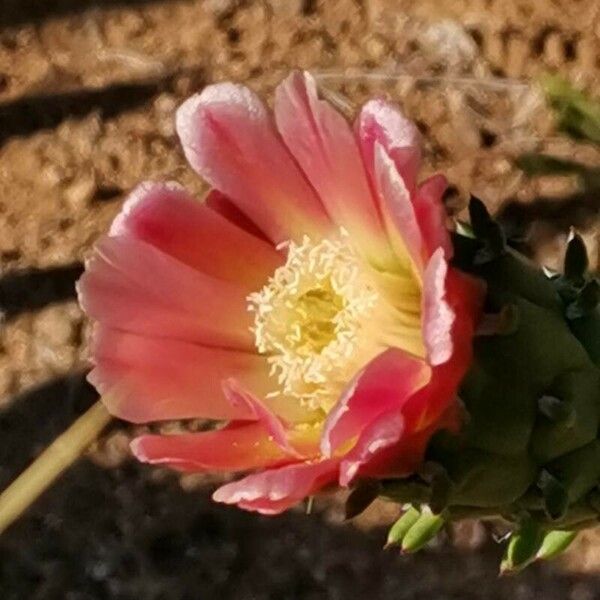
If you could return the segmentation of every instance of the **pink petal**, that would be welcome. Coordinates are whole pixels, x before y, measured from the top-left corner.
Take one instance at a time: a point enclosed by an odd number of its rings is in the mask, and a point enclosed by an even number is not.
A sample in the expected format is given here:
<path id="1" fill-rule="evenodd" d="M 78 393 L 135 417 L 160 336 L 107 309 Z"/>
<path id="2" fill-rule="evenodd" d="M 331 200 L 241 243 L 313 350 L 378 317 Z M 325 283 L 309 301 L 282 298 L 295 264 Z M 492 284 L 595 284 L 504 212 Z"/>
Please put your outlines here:
<path id="1" fill-rule="evenodd" d="M 321 443 L 321 449 L 324 456 L 332 456 L 338 448 L 358 435 L 382 414 L 394 409 L 401 409 L 404 403 L 419 389 L 426 385 L 430 377 L 430 369 L 424 361 L 406 353 L 398 348 L 391 348 L 378 356 L 361 371 L 328 415 L 325 425 Z"/>
<path id="2" fill-rule="evenodd" d="M 261 400 L 246 390 L 233 377 L 223 381 L 223 390 L 230 403 L 235 407 L 245 405 L 257 421 L 261 421 L 271 437 L 286 452 L 299 458 L 313 458 L 319 455 L 319 445 L 320 427 L 306 427 L 306 423 L 316 423 L 322 413 L 305 408 L 298 402 L 286 398 L 276 401 L 270 397 L 265 400 Z"/>
<path id="3" fill-rule="evenodd" d="M 362 108 L 355 125 L 356 130 L 364 161 L 370 171 L 374 172 L 375 154 L 375 145 L 380 144 L 392 160 L 410 193 L 414 191 L 421 160 L 420 135 L 417 127 L 408 119 L 393 105 L 382 99 L 375 99 L 366 103 Z"/>
<path id="4" fill-rule="evenodd" d="M 228 197 L 218 190 L 213 189 L 204 197 L 204 204 L 212 210 L 251 235 L 264 241 L 272 247 L 272 244 L 264 232 L 257 227 Z"/>
<path id="5" fill-rule="evenodd" d="M 270 116 L 260 99 L 246 87 L 229 83 L 222 83 L 206 87 L 203 92 L 188 99 L 177 111 L 176 126 L 186 157 L 194 169 L 215 188 L 226 194 L 237 207 L 276 244 L 313 232 L 319 235 L 329 229 L 329 222 L 320 202 L 302 175 L 275 131 Z"/>
<path id="6" fill-rule="evenodd" d="M 340 485 L 348 486 L 357 478 L 364 477 L 369 478 L 402 477 L 414 473 L 423 462 L 428 443 L 432 435 L 440 429 L 448 429 L 456 433 L 459 431 L 463 416 L 456 399 L 456 389 L 460 381 L 453 376 L 445 366 L 433 368 L 431 382 L 408 398 L 400 410 L 394 409 L 381 415 L 362 431 L 355 445 L 344 457 L 340 465 Z"/>
<path id="7" fill-rule="evenodd" d="M 224 392 L 226 396 L 233 405 L 243 404 L 247 406 L 254 414 L 257 420 L 261 422 L 263 427 L 268 433 L 271 439 L 290 455 L 300 458 L 300 454 L 293 448 L 288 439 L 286 430 L 280 419 L 262 402 L 255 396 L 243 389 L 235 379 L 231 378 L 224 381 L 223 386 Z"/>
<path id="8" fill-rule="evenodd" d="M 419 387 L 414 393 L 408 393 L 399 406 L 381 414 L 361 431 L 356 443 L 344 457 L 340 467 L 340 484 L 347 485 L 358 477 L 379 477 L 404 476 L 414 471 L 422 461 L 430 436 L 439 429 L 456 429 L 459 416 L 456 394 L 459 385 L 471 361 L 472 351 L 472 338 L 474 327 L 480 313 L 483 294 L 482 285 L 470 277 L 450 268 L 445 279 L 445 301 L 455 315 L 451 326 L 452 354 L 449 360 L 433 368 L 427 385 Z M 444 255 L 440 248 L 438 255 Z"/>
<path id="9" fill-rule="evenodd" d="M 356 444 L 344 458 L 340 465 L 340 485 L 349 486 L 358 478 L 370 478 L 403 477 L 412 473 L 422 464 L 426 448 L 429 440 L 434 431 L 446 427 L 446 421 L 441 420 L 427 429 L 420 431 L 409 431 L 406 421 L 398 411 L 391 411 L 382 415 L 362 432 Z"/>
<path id="10" fill-rule="evenodd" d="M 263 396 L 271 390 L 272 384 L 268 375 L 268 366 L 264 358 L 252 353 L 218 348 L 209 348 L 187 342 L 154 337 L 146 337 L 131 333 L 97 326 L 90 354 L 95 366 L 89 376 L 90 382 L 97 388 L 110 412 L 116 416 L 132 422 L 149 422 L 155 420 L 195 418 L 224 419 L 257 419 L 256 413 L 246 404 L 233 404 L 225 398 L 222 388 L 222 381 L 233 377 L 256 396 Z"/>
<path id="11" fill-rule="evenodd" d="M 104 324 L 127 331 L 156 336 L 198 342 L 208 345 L 254 350 L 254 341 L 250 329 L 252 318 L 247 309 L 246 295 L 250 291 L 248 287 L 208 276 L 182 263 L 145 242 L 129 237 L 104 237 L 97 246 L 95 254 L 78 284 L 80 303 L 88 315 Z"/>
<path id="12" fill-rule="evenodd" d="M 423 240 L 409 191 L 404 181 L 398 172 L 394 163 L 381 144 L 376 143 L 374 149 L 374 179 L 388 236 L 393 249 L 407 270 L 413 270 L 419 273 L 423 270 L 424 254 Z"/>
<path id="13" fill-rule="evenodd" d="M 377 145 L 381 145 L 394 164 L 403 181 L 413 204 L 417 222 L 422 234 L 427 255 L 428 257 L 440 246 L 444 248 L 447 257 L 451 258 L 452 246 L 445 223 L 446 215 L 442 199 L 447 183 L 443 176 L 437 175 L 430 178 L 417 188 L 417 177 L 421 159 L 420 134 L 413 122 L 408 119 L 393 105 L 381 99 L 374 99 L 364 105 L 356 123 L 356 129 L 364 161 L 371 173 L 375 172 L 376 153 L 375 149 Z"/>
<path id="14" fill-rule="evenodd" d="M 423 283 L 423 336 L 430 364 L 434 366 L 446 362 L 451 358 L 453 351 L 452 327 L 455 319 L 455 314 L 452 308 L 448 303 L 446 297 L 446 281 L 448 270 L 448 265 L 442 248 L 438 248 L 433 254 L 426 268 Z"/>
<path id="15" fill-rule="evenodd" d="M 453 268 L 449 268 L 446 276 L 445 287 L 445 301 L 454 315 L 451 331 L 452 347 L 452 354 L 449 360 L 433 367 L 430 383 L 415 394 L 406 405 L 403 412 L 409 431 L 424 431 L 444 419 L 443 427 L 448 427 L 446 416 L 455 401 L 458 387 L 472 361 L 472 340 L 474 329 L 481 315 L 485 289 L 482 282 Z"/>
<path id="16" fill-rule="evenodd" d="M 339 482 L 341 486 L 349 486 L 360 472 L 361 467 L 370 462 L 381 452 L 399 441 L 405 429 L 404 420 L 400 411 L 394 410 L 381 415 L 367 426 L 361 434 L 357 443 L 343 459 L 340 466 Z"/>
<path id="17" fill-rule="evenodd" d="M 423 237 L 427 252 L 430 257 L 437 248 L 442 248 L 448 260 L 453 256 L 453 248 L 449 232 L 446 226 L 446 210 L 442 199 L 447 186 L 447 179 L 442 175 L 434 175 L 422 183 L 417 190 L 413 201 L 416 215 Z"/>
<path id="18" fill-rule="evenodd" d="M 130 195 L 111 228 L 111 236 L 127 235 L 145 242 L 197 270 L 218 278 L 246 284 L 252 288 L 260 287 L 281 263 L 281 258 L 273 246 L 238 227 L 188 194 L 176 184 L 145 183 L 138 186 Z"/>
<path id="19" fill-rule="evenodd" d="M 393 261 L 388 248 L 377 206 L 372 195 L 358 148 L 349 124 L 329 103 L 318 98 L 315 80 L 309 73 L 294 72 L 277 88 L 275 96 L 275 115 L 278 128 L 286 144 L 318 194 L 334 222 L 348 231 L 352 239 L 358 240 L 361 246 L 378 265 L 386 266 Z"/>
<path id="20" fill-rule="evenodd" d="M 265 514 L 277 514 L 282 512 L 313 494 L 326 485 L 336 480 L 339 462 L 334 459 L 317 462 L 298 463 L 247 476 L 241 480 L 221 486 L 213 495 L 214 501 L 229 504 L 235 504 L 244 509 Z"/>
<path id="21" fill-rule="evenodd" d="M 268 467 L 290 461 L 291 457 L 276 443 L 271 438 L 263 423 L 257 422 L 235 422 L 219 430 L 197 433 L 170 435 L 144 435 L 133 440 L 131 444 L 132 452 L 140 461 L 155 464 L 164 464 L 175 467 L 182 466 L 185 470 L 238 471 Z"/>
<path id="22" fill-rule="evenodd" d="M 455 330 L 462 328 L 461 332 L 467 336 L 472 336 L 476 326 L 481 318 L 483 305 L 486 294 L 486 285 L 484 281 L 451 267 L 449 267 L 446 282 L 447 296 L 448 302 L 456 314 Z M 468 348 L 471 348 L 472 344 L 467 344 Z"/>

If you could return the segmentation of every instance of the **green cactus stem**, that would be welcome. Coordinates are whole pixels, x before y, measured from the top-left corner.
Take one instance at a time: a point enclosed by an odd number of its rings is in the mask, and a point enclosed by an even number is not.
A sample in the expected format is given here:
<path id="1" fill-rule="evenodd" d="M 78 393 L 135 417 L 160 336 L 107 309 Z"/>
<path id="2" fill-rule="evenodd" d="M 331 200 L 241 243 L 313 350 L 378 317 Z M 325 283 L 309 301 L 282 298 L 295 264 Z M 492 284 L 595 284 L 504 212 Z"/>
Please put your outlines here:
<path id="1" fill-rule="evenodd" d="M 473 198 L 470 205 L 471 227 L 463 226 L 454 238 L 456 267 L 484 280 L 487 286 L 486 315 L 474 340 L 474 359 L 458 391 L 466 415 L 459 433 L 438 432 L 428 445 L 424 469 L 408 478 L 381 481 L 379 495 L 410 507 L 390 531 L 388 542 L 412 553 L 425 546 L 445 523 L 473 517 L 502 520 L 512 530 L 501 569 L 503 573 L 516 572 L 536 560 L 553 558 L 565 550 L 581 529 L 597 525 L 600 513 L 600 284 L 588 273 L 589 263 L 582 239 L 576 234 L 571 234 L 562 275 L 549 274 L 508 246 L 500 226 L 492 219 L 482 202 Z"/>

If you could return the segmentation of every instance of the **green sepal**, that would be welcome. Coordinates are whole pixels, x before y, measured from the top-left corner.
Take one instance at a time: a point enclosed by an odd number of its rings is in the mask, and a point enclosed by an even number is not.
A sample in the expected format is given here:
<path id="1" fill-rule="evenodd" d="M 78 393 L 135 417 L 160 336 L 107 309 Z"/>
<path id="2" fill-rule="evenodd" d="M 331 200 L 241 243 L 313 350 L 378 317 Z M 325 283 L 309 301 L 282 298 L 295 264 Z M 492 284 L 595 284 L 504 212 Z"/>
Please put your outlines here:
<path id="1" fill-rule="evenodd" d="M 480 199 L 472 195 L 471 195 L 468 208 L 471 226 L 475 237 L 479 239 L 484 239 L 489 232 L 490 228 L 494 222 L 486 206 Z"/>
<path id="2" fill-rule="evenodd" d="M 568 243 L 564 263 L 564 277 L 576 285 L 582 285 L 589 266 L 589 262 L 586 247 L 581 236 L 575 233 Z"/>
<path id="3" fill-rule="evenodd" d="M 456 219 L 455 222 L 455 230 L 458 236 L 466 237 L 471 239 L 475 239 L 475 235 L 472 226 L 468 223 L 462 220 Z"/>
<path id="4" fill-rule="evenodd" d="M 515 333 L 519 325 L 519 310 L 517 305 L 513 303 L 508 303 L 503 306 L 498 313 L 485 313 L 481 318 L 475 333 L 476 336 L 509 335 Z"/>
<path id="5" fill-rule="evenodd" d="M 407 504 L 411 503 L 418 504 L 426 504 L 430 501 L 431 495 L 431 490 L 430 486 L 414 477 L 402 479 L 394 479 L 382 480 L 380 495 L 399 504 Z"/>
<path id="6" fill-rule="evenodd" d="M 436 475 L 431 482 L 431 497 L 429 502 L 429 506 L 434 514 L 439 514 L 448 507 L 453 489 L 453 483 L 445 471 Z"/>
<path id="7" fill-rule="evenodd" d="M 379 495 L 381 490 L 381 486 L 379 482 L 375 480 L 362 480 L 357 485 L 350 493 L 346 499 L 345 508 L 345 519 L 348 520 L 357 516 L 367 509 Z"/>
<path id="8" fill-rule="evenodd" d="M 593 490 L 600 479 L 600 440 L 594 440 L 586 445 L 560 457 L 548 464 L 545 468 L 561 484 L 568 494 L 568 502 L 574 503 Z"/>
<path id="9" fill-rule="evenodd" d="M 536 555 L 536 559 L 541 560 L 546 560 L 554 558 L 562 553 L 567 549 L 577 536 L 578 531 L 553 530 L 545 534 L 543 541 Z"/>
<path id="10" fill-rule="evenodd" d="M 476 265 L 482 265 L 493 261 L 502 255 L 506 250 L 506 237 L 500 225 L 492 219 L 484 203 L 476 197 L 471 196 L 469 207 L 469 214 L 474 235 L 482 244 L 473 257 L 473 263 Z"/>
<path id="11" fill-rule="evenodd" d="M 469 445 L 494 453 L 510 456 L 525 453 L 532 439 L 534 455 L 545 460 L 552 455 L 552 444 L 547 441 L 546 431 L 556 438 L 561 438 L 563 444 L 577 443 L 568 450 L 589 442 L 588 431 L 597 426 L 598 392 L 596 373 L 583 347 L 572 335 L 563 318 L 558 314 L 519 298 L 515 298 L 519 313 L 518 330 L 512 335 L 479 337 L 474 340 L 474 360 L 458 391 L 470 417 L 461 434 Z M 553 423 L 538 415 L 538 399 L 544 395 L 553 395 L 571 403 L 576 411 L 590 418 L 587 422 L 579 418 L 574 430 L 581 433 L 570 440 L 565 432 L 565 424 Z M 568 386 L 563 390 L 564 374 L 569 372 L 575 374 L 567 379 Z"/>
<path id="12" fill-rule="evenodd" d="M 491 264 L 474 266 L 471 271 L 485 280 L 488 286 L 488 295 L 496 298 L 501 303 L 499 307 L 518 298 L 528 301 L 533 304 L 563 314 L 563 305 L 555 285 L 535 264 L 522 255 L 509 248 L 504 254 Z M 463 244 L 463 254 L 466 252 Z"/>
<path id="13" fill-rule="evenodd" d="M 546 392 L 548 395 L 557 397 L 574 412 L 575 420 L 551 420 L 542 416 L 536 423 L 531 437 L 530 450 L 533 457 L 541 463 L 545 463 L 575 450 L 591 442 L 596 437 L 600 415 L 600 375 L 595 368 L 589 366 L 584 369 L 569 370 L 558 376 Z"/>
<path id="14" fill-rule="evenodd" d="M 491 350 L 499 347 L 495 343 L 487 345 L 488 340 L 493 341 L 506 338 L 494 337 L 492 338 L 478 338 L 475 342 L 476 359 L 461 385 L 459 393 L 465 404 L 469 417 L 463 428 L 462 435 L 468 444 L 482 450 L 509 456 L 520 455 L 526 451 L 536 418 L 537 410 L 535 399 L 524 385 L 519 386 L 511 381 L 502 382 L 493 371 L 487 370 L 488 362 L 482 354 L 477 355 L 483 348 Z"/>
<path id="15" fill-rule="evenodd" d="M 439 432 L 429 441 L 425 459 L 442 465 L 441 476 L 423 471 L 403 481 L 393 492 L 400 499 L 429 505 L 430 513 L 441 511 L 445 520 L 479 517 L 498 517 L 509 523 L 522 523 L 521 529 L 514 534 L 511 549 L 503 564 L 503 571 L 517 570 L 532 560 L 553 556 L 574 537 L 572 532 L 597 523 L 600 510 L 600 492 L 595 492 L 600 480 L 600 448 L 596 448 L 600 413 L 600 285 L 587 274 L 588 259 L 582 239 L 576 235 L 570 241 L 563 275 L 547 273 L 509 247 L 493 253 L 493 259 L 481 261 L 481 251 L 493 249 L 496 224 L 482 204 L 474 198 L 470 210 L 475 239 L 458 233 L 453 236 L 455 248 L 453 266 L 483 279 L 487 290 L 483 317 L 473 340 L 473 361 L 457 392 L 466 415 L 459 433 Z M 527 541 L 524 517 L 534 522 L 543 535 L 538 549 L 526 551 L 519 546 Z M 558 168 L 578 168 L 571 164 L 559 164 Z M 544 168 L 558 166 L 549 159 Z M 385 494 L 391 497 L 392 485 Z"/>
<path id="16" fill-rule="evenodd" d="M 575 320 L 584 317 L 592 313 L 598 306 L 600 302 L 600 285 L 597 280 L 594 279 L 585 284 L 577 296 L 566 308 L 565 315 L 568 320 Z"/>
<path id="17" fill-rule="evenodd" d="M 413 553 L 418 551 L 431 541 L 438 533 L 445 523 L 445 518 L 442 513 L 437 515 L 426 509 L 425 509 L 414 524 L 408 530 L 402 540 L 402 551 L 405 553 Z"/>
<path id="18" fill-rule="evenodd" d="M 598 486 L 593 490 L 586 496 L 586 500 L 588 504 L 596 513 L 600 514 L 600 490 Z"/>
<path id="19" fill-rule="evenodd" d="M 574 335 L 586 350 L 591 360 L 596 366 L 600 366 L 600 307 L 596 309 L 580 318 L 570 321 L 569 325 Z"/>
<path id="20" fill-rule="evenodd" d="M 468 447 L 456 453 L 449 453 L 442 459 L 453 484 L 451 488 L 448 505 L 452 507 L 457 506 L 470 506 L 479 508 L 494 507 L 501 505 L 509 505 L 521 497 L 535 480 L 537 467 L 526 454 L 514 457 L 501 456 Z"/>
<path id="21" fill-rule="evenodd" d="M 429 507 L 434 514 L 439 514 L 447 507 L 452 493 L 453 484 L 445 468 L 442 464 L 432 461 L 426 461 L 419 470 L 418 475 L 430 486 L 430 497 L 428 503 Z"/>
<path id="22" fill-rule="evenodd" d="M 546 518 L 541 514 L 535 516 L 539 521 L 549 526 L 553 529 L 570 530 L 580 530 L 591 526 L 595 526 L 598 522 L 598 513 L 587 501 L 587 499 L 583 499 L 575 504 L 570 505 L 567 511 L 563 517 L 557 520 Z"/>
<path id="23" fill-rule="evenodd" d="M 567 489 L 559 480 L 546 470 L 542 470 L 539 478 L 537 484 L 542 493 L 544 502 L 544 508 L 547 515 L 552 521 L 558 521 L 566 515 L 569 504 L 569 497 Z"/>
<path id="24" fill-rule="evenodd" d="M 420 511 L 411 505 L 398 520 L 393 524 L 388 533 L 386 544 L 386 548 L 393 546 L 400 546 L 406 534 L 417 521 L 421 515 Z"/>
<path id="25" fill-rule="evenodd" d="M 570 428 L 573 427 L 576 419 L 576 413 L 571 405 L 554 396 L 544 395 L 538 401 L 538 406 L 540 413 L 555 423 L 564 423 L 566 427 Z"/>
<path id="26" fill-rule="evenodd" d="M 526 519 L 522 523 L 518 530 L 512 533 L 501 564 L 500 570 L 501 574 L 516 572 L 523 569 L 529 564 L 534 561 L 543 543 L 544 537 L 543 531 L 539 524 L 531 519 Z"/>

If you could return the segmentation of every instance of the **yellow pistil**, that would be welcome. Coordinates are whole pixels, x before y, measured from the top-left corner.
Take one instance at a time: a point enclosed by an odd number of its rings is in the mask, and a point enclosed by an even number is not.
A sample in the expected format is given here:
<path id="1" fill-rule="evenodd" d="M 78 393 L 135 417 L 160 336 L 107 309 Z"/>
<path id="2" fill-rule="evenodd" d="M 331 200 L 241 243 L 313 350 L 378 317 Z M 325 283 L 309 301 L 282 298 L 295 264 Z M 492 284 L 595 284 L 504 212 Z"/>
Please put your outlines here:
<path id="1" fill-rule="evenodd" d="M 258 352 L 265 355 L 276 383 L 270 397 L 282 396 L 296 400 L 309 409 L 328 412 L 356 372 L 381 351 L 392 345 L 420 350 L 420 314 L 399 314 L 379 288 L 376 274 L 354 250 L 346 233 L 342 230 L 337 237 L 314 242 L 306 235 L 300 243 L 288 242 L 286 263 L 277 269 L 262 289 L 248 297 L 249 309 L 255 313 L 253 331 Z M 420 289 L 415 296 L 420 298 Z"/>

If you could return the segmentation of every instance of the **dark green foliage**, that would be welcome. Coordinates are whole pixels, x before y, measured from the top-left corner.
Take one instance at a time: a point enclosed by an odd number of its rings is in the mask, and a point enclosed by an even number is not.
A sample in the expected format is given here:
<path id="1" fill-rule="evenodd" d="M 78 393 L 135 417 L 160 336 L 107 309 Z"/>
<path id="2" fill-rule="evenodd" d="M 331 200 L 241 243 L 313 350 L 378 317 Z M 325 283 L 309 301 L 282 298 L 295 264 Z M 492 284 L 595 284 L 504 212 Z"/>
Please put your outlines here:
<path id="1" fill-rule="evenodd" d="M 531 519 L 526 519 L 518 528 L 510 538 L 501 567 L 501 573 L 511 572 L 522 569 L 535 559 L 544 541 L 544 534 L 538 523 Z"/>
<path id="2" fill-rule="evenodd" d="M 486 312 L 496 314 L 485 319 L 485 332 L 474 339 L 474 360 L 458 392 L 467 415 L 460 433 L 439 432 L 428 445 L 427 460 L 430 467 L 408 479 L 382 482 L 382 495 L 400 502 L 432 507 L 424 513 L 421 535 L 417 527 L 413 537 L 403 530 L 403 544 L 418 549 L 441 522 L 472 516 L 501 518 L 514 526 L 501 571 L 516 571 L 539 558 L 551 558 L 567 547 L 577 530 L 596 524 L 600 510 L 600 443 L 598 433 L 600 418 L 600 284 L 587 273 L 588 260 L 581 237 L 571 236 L 563 275 L 550 277 L 537 266 L 504 244 L 504 237 L 481 202 L 473 198 L 470 209 L 474 237 L 455 236 L 455 266 L 484 280 L 487 285 Z M 506 327 L 506 314 L 510 314 L 511 327 Z"/>

